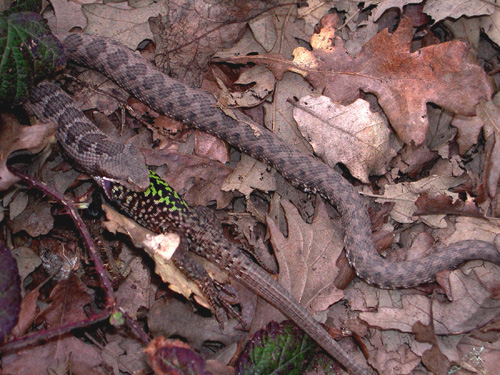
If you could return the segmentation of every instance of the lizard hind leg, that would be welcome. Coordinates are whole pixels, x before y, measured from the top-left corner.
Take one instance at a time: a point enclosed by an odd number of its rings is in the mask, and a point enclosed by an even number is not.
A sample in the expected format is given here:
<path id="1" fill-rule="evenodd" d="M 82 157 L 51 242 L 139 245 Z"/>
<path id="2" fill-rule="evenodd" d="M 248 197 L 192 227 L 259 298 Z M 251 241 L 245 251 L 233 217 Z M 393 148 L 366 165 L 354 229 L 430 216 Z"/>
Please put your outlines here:
<path id="1" fill-rule="evenodd" d="M 192 255 L 188 250 L 189 246 L 189 242 L 183 234 L 176 231 L 179 235 L 181 241 L 179 245 L 171 259 L 175 266 L 190 280 L 197 284 L 201 291 L 203 296 L 209 304 L 214 315 L 219 324 L 221 331 L 224 329 L 224 320 L 219 308 L 220 305 L 230 316 L 235 317 L 245 328 L 248 326 L 238 311 L 232 306 L 237 303 L 237 299 L 233 292 L 223 284 L 211 278 L 207 271 L 203 267 Z"/>

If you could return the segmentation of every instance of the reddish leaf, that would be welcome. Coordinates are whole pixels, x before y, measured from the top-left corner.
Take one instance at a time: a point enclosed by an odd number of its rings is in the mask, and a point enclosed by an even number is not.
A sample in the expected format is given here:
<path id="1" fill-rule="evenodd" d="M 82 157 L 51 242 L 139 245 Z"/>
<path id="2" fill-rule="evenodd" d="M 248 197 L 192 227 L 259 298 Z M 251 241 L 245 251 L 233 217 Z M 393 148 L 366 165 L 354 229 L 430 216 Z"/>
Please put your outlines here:
<path id="1" fill-rule="evenodd" d="M 482 217 L 484 216 L 473 202 L 469 200 L 465 202 L 457 199 L 454 203 L 450 196 L 445 194 L 434 194 L 424 193 L 416 200 L 415 204 L 419 210 L 413 214 L 417 215 L 446 214 L 458 214 L 476 217 Z"/>
<path id="2" fill-rule="evenodd" d="M 20 282 L 16 261 L 13 257 L 9 248 L 6 247 L 4 243 L 0 240 L 0 326 L 0 342 L 2 342 L 4 338 L 12 329 L 16 324 L 19 314 L 21 301 Z"/>
<path id="3" fill-rule="evenodd" d="M 472 116 L 475 112 L 475 106 L 483 99 L 489 99 L 493 91 L 492 83 L 483 70 L 469 55 L 469 47 L 462 41 L 453 41 L 429 46 L 410 53 L 413 31 L 410 19 L 403 17 L 397 30 L 391 35 L 386 28 L 364 45 L 360 53 L 355 57 L 351 57 L 345 49 L 343 40 L 335 35 L 337 20 L 336 15 L 330 14 L 321 20 L 321 32 L 311 37 L 312 52 L 300 47 L 294 50 L 294 61 L 288 61 L 278 54 L 232 58 L 232 62 L 252 62 L 267 65 L 278 78 L 289 70 L 301 74 L 317 89 L 334 100 L 346 104 L 351 103 L 357 99 L 360 91 L 374 93 L 395 130 L 405 143 L 413 142 L 418 145 L 424 143 L 428 129 L 427 103 L 432 102 L 454 113 Z M 326 45 L 325 40 L 332 40 L 331 44 Z"/>
<path id="4" fill-rule="evenodd" d="M 208 375 L 208 372 L 205 372 L 205 361 L 198 355 L 186 344 L 178 340 L 166 340 L 162 336 L 151 341 L 148 347 L 144 350 L 148 356 L 151 367 L 156 375 Z"/>

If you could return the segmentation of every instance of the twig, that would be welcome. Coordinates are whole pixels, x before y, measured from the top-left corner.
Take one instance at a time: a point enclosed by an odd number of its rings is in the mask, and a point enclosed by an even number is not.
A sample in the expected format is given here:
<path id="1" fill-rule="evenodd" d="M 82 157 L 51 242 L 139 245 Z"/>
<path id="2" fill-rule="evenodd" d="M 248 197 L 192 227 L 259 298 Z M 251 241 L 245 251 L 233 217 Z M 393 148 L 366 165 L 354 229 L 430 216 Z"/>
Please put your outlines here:
<path id="1" fill-rule="evenodd" d="M 44 183 L 10 166 L 9 170 L 15 175 L 19 177 L 27 184 L 38 189 L 48 196 L 63 204 L 66 208 L 69 214 L 82 236 L 91 257 L 94 263 L 94 266 L 100 279 L 106 295 L 106 303 L 104 309 L 99 313 L 94 315 L 87 319 L 77 322 L 71 323 L 55 329 L 45 330 L 7 342 L 0 347 L 1 352 L 14 349 L 28 345 L 40 340 L 46 340 L 68 332 L 72 330 L 96 323 L 106 319 L 110 316 L 111 312 L 115 310 L 115 298 L 111 282 L 106 275 L 106 270 L 100 258 L 90 234 L 79 214 L 73 202 L 60 193 L 54 190 Z"/>

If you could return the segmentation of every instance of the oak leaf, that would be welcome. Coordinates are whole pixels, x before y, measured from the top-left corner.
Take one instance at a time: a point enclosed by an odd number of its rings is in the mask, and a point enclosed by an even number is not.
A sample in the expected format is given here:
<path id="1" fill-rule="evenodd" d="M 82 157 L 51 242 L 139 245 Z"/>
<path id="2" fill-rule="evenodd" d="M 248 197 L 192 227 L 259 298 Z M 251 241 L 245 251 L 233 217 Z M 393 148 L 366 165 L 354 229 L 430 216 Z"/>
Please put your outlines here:
<path id="1" fill-rule="evenodd" d="M 342 233 L 339 220 L 331 220 L 327 214 L 326 207 L 323 202 L 317 205 L 312 224 L 304 223 L 297 210 L 289 201 L 281 200 L 281 204 L 284 210 L 288 226 L 288 237 L 284 236 L 273 219 L 267 217 L 271 240 L 280 269 L 278 283 L 290 291 L 291 295 L 306 308 L 317 312 L 326 310 L 330 306 L 344 297 L 344 291 L 336 289 L 334 282 L 338 272 L 336 261 L 343 248 Z M 278 321 L 283 319 L 282 315 L 273 309 L 265 302 L 261 301 L 252 323 L 252 327 L 261 327 L 270 320 Z"/>
<path id="2" fill-rule="evenodd" d="M 231 62 L 253 62 L 266 65 L 279 79 L 287 71 L 292 71 L 302 75 L 312 84 L 315 89 L 324 90 L 324 94 L 343 104 L 353 103 L 359 96 L 360 91 L 376 94 L 379 103 L 400 138 L 406 143 L 413 142 L 418 145 L 424 143 L 428 129 L 427 103 L 433 103 L 454 113 L 471 116 L 475 114 L 475 106 L 482 100 L 491 98 L 494 86 L 483 70 L 472 58 L 467 45 L 460 41 L 452 41 L 430 46 L 411 52 L 412 26 L 410 19 L 403 17 L 397 30 L 391 35 L 386 28 L 364 45 L 360 53 L 354 57 L 349 56 L 340 37 L 335 36 L 336 18 L 331 14 L 322 19 L 320 33 L 311 37 L 312 52 L 300 46 L 294 50 L 294 61 L 288 61 L 278 54 L 232 58 Z M 325 40 L 331 41 L 328 45 Z"/>

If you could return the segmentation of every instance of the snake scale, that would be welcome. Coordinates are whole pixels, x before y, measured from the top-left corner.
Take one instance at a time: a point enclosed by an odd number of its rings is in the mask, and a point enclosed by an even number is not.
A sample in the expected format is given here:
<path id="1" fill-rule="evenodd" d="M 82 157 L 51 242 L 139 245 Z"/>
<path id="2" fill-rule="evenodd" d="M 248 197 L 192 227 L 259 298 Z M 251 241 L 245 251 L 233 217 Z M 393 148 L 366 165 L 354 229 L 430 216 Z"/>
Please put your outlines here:
<path id="1" fill-rule="evenodd" d="M 117 42 L 100 37 L 81 34 L 70 34 L 62 40 L 68 58 L 79 64 L 95 68 L 109 77 L 126 90 L 152 108 L 202 131 L 212 134 L 245 153 L 273 167 L 294 186 L 307 192 L 318 193 L 336 207 L 342 218 L 345 234 L 344 240 L 348 258 L 359 277 L 371 284 L 384 288 L 406 288 L 431 281 L 439 271 L 455 268 L 466 260 L 477 259 L 489 261 L 500 265 L 500 254 L 492 243 L 475 240 L 461 241 L 425 258 L 396 263 L 387 261 L 377 254 L 372 238 L 370 221 L 364 203 L 351 184 L 335 171 L 314 157 L 307 155 L 287 144 L 271 132 L 259 126 L 246 116 L 238 113 L 236 119 L 228 116 L 217 106 L 216 99 L 209 93 L 189 87 L 161 73 L 142 58 Z M 257 266 L 245 264 L 239 264 L 246 272 L 246 284 L 253 290 L 267 299 L 302 327 L 307 333 L 336 358 L 353 374 L 368 374 L 368 372 L 352 360 L 289 294 Z M 91 165 L 85 171 L 95 177 L 103 176 L 103 170 L 95 168 L 95 161 L 90 163 L 92 148 L 98 147 L 101 153 L 108 155 L 123 151 L 107 149 L 105 144 L 97 146 L 92 138 L 87 146 L 81 146 L 77 137 L 60 132 L 58 138 L 63 147 L 75 153 L 79 165 Z M 130 163 L 131 159 L 118 157 L 113 160 L 104 175 L 117 182 L 124 183 L 138 192 L 144 188 L 144 169 L 139 165 L 135 175 L 122 173 L 126 168 L 122 163 Z M 69 129 L 68 134 L 78 134 L 79 121 L 71 122 L 72 110 L 58 107 L 59 118 Z M 29 104 L 34 111 L 44 111 L 38 107 L 51 102 L 51 98 L 40 98 L 35 95 Z M 230 270 L 236 264 L 226 258 L 224 267 Z M 241 277 L 242 272 L 232 270 L 235 275 Z"/>

